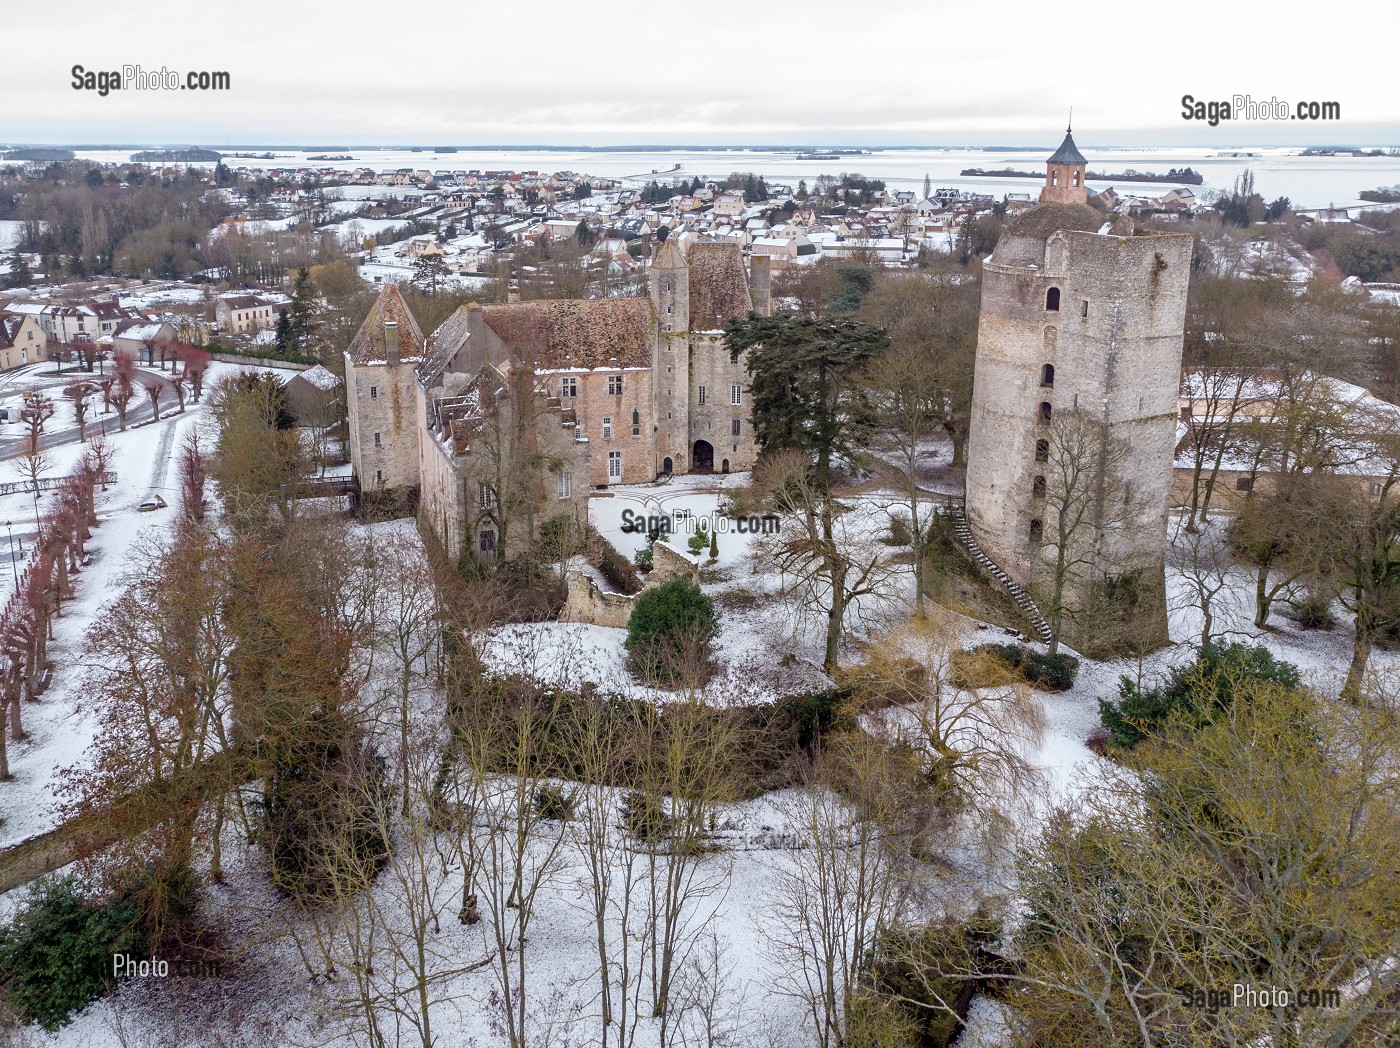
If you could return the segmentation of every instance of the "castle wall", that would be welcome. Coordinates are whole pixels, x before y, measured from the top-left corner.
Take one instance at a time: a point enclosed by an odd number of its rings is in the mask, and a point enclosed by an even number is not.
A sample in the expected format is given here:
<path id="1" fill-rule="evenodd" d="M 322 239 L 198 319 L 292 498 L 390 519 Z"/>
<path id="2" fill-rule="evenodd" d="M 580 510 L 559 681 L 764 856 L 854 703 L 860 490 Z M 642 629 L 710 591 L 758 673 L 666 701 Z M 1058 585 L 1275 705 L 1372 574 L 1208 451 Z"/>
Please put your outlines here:
<path id="1" fill-rule="evenodd" d="M 1010 575 L 1033 592 L 1044 591 L 1052 545 L 1032 537 L 1032 521 L 1039 521 L 1045 536 L 1053 535 L 1056 523 L 1035 478 L 1055 486 L 1055 454 L 1038 463 L 1037 443 L 1051 441 L 1057 427 L 1041 418 L 1041 404 L 1049 404 L 1051 417 L 1074 411 L 1102 426 L 1111 460 L 1079 538 L 1092 535 L 1095 562 L 1075 567 L 1079 602 L 1096 580 L 1142 569 L 1161 577 L 1192 238 L 1182 234 L 1124 237 L 1077 231 L 1053 234 L 1045 241 L 1012 236 L 985 265 L 968 453 L 966 501 L 969 521 L 978 542 Z M 1046 310 L 1047 292 L 1059 290 L 1059 310 Z M 1044 385 L 1046 364 L 1053 366 L 1052 385 Z"/>
<path id="2" fill-rule="evenodd" d="M 414 364 L 406 362 L 396 364 L 374 363 L 355 365 L 347 353 L 346 358 L 347 411 L 350 437 L 350 455 L 354 472 L 365 492 L 412 487 L 419 483 L 419 453 L 416 420 Z"/>
<path id="3" fill-rule="evenodd" d="M 708 441 L 714 448 L 713 470 L 720 472 L 727 459 L 730 472 L 752 469 L 757 454 L 753 431 L 749 383 L 744 357 L 731 362 L 730 353 L 720 332 L 694 332 L 690 341 L 689 446 L 700 440 Z M 741 403 L 735 406 L 731 401 L 731 385 L 741 386 Z M 699 402 L 702 387 L 704 391 L 704 403 Z M 739 426 L 739 434 L 733 432 L 735 421 Z"/>

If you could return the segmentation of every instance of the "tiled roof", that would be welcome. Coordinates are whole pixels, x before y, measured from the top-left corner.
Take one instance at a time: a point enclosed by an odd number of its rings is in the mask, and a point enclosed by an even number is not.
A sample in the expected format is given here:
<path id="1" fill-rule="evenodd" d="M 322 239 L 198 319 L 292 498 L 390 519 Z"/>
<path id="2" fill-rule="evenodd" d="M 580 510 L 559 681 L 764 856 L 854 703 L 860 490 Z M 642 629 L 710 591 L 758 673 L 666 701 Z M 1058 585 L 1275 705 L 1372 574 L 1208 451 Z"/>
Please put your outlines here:
<path id="1" fill-rule="evenodd" d="M 347 350 L 354 363 L 381 363 L 386 361 L 384 325 L 388 322 L 396 322 L 399 330 L 400 356 L 403 361 L 415 361 L 421 359 L 425 341 L 422 332 L 395 285 L 389 283 L 381 292 Z"/>
<path id="2" fill-rule="evenodd" d="M 650 367 L 651 337 L 655 330 L 655 318 L 650 298 L 526 302 L 483 309 L 483 319 L 515 356 L 537 368 L 606 368 L 615 358 L 619 367 Z"/>
<path id="3" fill-rule="evenodd" d="M 711 330 L 723 327 L 731 317 L 745 318 L 752 307 L 747 278 L 739 246 L 735 244 L 692 243 L 688 252 L 690 300 L 690 326 L 692 330 Z"/>

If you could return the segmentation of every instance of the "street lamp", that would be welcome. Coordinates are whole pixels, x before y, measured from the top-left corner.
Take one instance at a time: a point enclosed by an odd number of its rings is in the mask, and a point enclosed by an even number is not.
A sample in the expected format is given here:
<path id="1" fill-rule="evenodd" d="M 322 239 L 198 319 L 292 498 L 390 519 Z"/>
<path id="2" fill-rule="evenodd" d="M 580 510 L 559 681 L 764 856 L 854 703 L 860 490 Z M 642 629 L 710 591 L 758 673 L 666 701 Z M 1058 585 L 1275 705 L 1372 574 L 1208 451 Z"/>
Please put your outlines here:
<path id="1" fill-rule="evenodd" d="M 16 590 L 18 593 L 19 583 L 15 555 L 13 534 L 11 529 L 12 521 L 6 521 L 5 526 L 9 535 L 9 540 L 13 574 Z"/>

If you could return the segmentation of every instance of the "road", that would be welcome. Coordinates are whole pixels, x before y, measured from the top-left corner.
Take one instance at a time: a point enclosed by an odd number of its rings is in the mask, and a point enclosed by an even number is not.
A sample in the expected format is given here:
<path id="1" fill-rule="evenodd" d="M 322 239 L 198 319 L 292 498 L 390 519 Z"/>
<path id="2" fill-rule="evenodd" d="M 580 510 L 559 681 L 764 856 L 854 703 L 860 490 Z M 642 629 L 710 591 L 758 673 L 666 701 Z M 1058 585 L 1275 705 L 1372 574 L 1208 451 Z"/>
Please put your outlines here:
<path id="1" fill-rule="evenodd" d="M 95 382 L 103 376 L 74 370 L 54 377 L 52 381 L 26 385 L 24 389 L 45 391 L 55 401 L 55 413 L 40 433 L 39 451 L 78 442 L 80 432 L 73 421 L 72 404 L 62 394 L 62 388 L 74 382 L 85 380 Z M 10 422 L 0 422 L 0 462 L 25 454 L 28 449 L 28 430 L 12 410 Z M 136 391 L 127 410 L 127 426 L 152 418 L 153 413 L 150 402 L 144 391 L 143 382 L 149 378 L 162 377 L 168 380 L 170 373 L 138 368 L 135 377 Z M 120 426 L 115 408 L 104 411 L 100 391 L 89 400 L 86 428 L 88 435 L 98 431 L 115 432 Z M 173 407 L 177 402 L 172 391 L 162 398 L 162 408 Z"/>

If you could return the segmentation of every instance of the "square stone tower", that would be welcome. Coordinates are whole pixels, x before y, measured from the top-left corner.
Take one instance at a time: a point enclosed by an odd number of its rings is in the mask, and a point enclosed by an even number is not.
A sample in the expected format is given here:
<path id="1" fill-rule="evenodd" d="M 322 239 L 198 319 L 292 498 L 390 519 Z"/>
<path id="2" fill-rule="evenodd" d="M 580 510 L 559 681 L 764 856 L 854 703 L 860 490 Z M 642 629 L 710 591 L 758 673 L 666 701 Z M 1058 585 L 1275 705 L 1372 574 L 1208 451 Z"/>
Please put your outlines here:
<path id="1" fill-rule="evenodd" d="M 1188 234 L 1131 235 L 1122 225 L 1104 233 L 1105 216 L 1082 202 L 1051 202 L 1027 211 L 1010 223 L 985 267 L 968 452 L 966 507 L 970 530 L 982 549 L 1031 594 L 1045 617 L 1065 640 L 1088 652 L 1166 640 L 1164 554 L 1192 237 Z M 1063 167 L 1063 145 L 1047 167 Z M 1047 174 L 1046 193 L 1064 191 Z"/>

